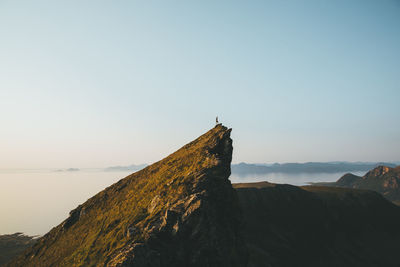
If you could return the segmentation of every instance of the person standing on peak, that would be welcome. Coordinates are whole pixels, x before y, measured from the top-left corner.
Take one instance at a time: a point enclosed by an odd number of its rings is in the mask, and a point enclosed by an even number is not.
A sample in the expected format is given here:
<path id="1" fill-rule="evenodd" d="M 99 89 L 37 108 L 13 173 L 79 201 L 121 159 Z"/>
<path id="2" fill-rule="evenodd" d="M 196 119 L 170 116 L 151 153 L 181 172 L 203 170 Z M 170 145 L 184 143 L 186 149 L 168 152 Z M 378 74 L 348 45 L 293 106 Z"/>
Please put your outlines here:
<path id="1" fill-rule="evenodd" d="M 217 115 L 216 120 L 216 124 L 219 124 L 218 117 Z"/>

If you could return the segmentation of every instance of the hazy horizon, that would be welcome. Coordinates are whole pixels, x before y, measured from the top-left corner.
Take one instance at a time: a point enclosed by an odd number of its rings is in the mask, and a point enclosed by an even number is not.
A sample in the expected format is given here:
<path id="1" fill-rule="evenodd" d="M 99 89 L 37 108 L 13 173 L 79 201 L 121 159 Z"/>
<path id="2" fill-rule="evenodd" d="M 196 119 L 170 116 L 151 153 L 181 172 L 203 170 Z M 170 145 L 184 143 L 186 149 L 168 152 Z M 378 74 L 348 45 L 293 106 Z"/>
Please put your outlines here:
<path id="1" fill-rule="evenodd" d="M 71 168 L 76 168 L 79 170 L 104 170 L 111 167 L 128 167 L 134 165 L 138 166 L 143 165 L 150 165 L 155 162 L 151 162 L 145 163 L 139 163 L 138 164 L 134 163 L 125 165 L 119 164 L 108 166 L 85 167 L 73 166 L 44 167 L 38 168 L 0 168 L 0 171 L 9 171 L 18 170 L 25 171 L 32 170 L 32 171 L 36 170 L 43 171 L 41 170 L 58 171 L 63 171 L 67 172 Z M 400 164 L 400 161 L 345 161 L 341 161 L 338 160 L 334 161 L 316 161 L 294 162 L 243 162 L 245 161 L 237 162 L 233 162 L 230 164 L 237 165 L 243 163 L 247 164 L 258 165 L 286 164 L 291 163 L 299 164 L 312 163 L 345 163 L 354 164 L 359 163 L 363 164 L 372 163 L 370 164 L 377 163 L 383 163 Z"/>
<path id="2" fill-rule="evenodd" d="M 392 162 L 400 160 L 400 113 L 397 108 L 400 97 L 400 4 L 396 1 L 250 1 L 152 2 L 67 1 L 62 3 L 46 0 L 34 1 L 0 1 L 0 122 L 0 169 L 27 168 L 92 168 L 158 161 L 213 127 L 217 114 L 223 124 L 233 128 L 233 162 L 319 162 L 338 161 Z"/>

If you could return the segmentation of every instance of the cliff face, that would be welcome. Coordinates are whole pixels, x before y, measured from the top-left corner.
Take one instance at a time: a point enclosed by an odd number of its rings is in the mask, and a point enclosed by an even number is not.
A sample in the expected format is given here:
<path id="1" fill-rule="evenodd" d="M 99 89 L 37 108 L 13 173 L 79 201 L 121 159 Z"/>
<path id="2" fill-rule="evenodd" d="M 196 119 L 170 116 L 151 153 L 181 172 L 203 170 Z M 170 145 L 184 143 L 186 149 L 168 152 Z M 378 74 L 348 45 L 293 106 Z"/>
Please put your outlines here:
<path id="1" fill-rule="evenodd" d="M 358 266 L 389 266 L 396 267 L 400 265 L 400 261 L 397 250 L 400 239 L 400 208 L 386 200 L 376 192 L 344 188 L 324 187 L 299 187 L 288 185 L 278 185 L 267 183 L 252 183 L 248 184 L 234 184 L 238 194 L 245 221 L 245 238 L 250 254 L 248 267 L 269 266 L 274 267 L 311 266 L 347 266 L 351 267 Z"/>
<path id="2" fill-rule="evenodd" d="M 217 126 L 164 159 L 123 179 L 99 193 L 72 211 L 66 220 L 43 237 L 30 249 L 8 266 L 161 266 L 244 266 L 247 260 L 247 250 L 241 234 L 242 222 L 236 193 L 228 180 L 232 155 L 232 142 L 229 129 L 221 125 Z"/>

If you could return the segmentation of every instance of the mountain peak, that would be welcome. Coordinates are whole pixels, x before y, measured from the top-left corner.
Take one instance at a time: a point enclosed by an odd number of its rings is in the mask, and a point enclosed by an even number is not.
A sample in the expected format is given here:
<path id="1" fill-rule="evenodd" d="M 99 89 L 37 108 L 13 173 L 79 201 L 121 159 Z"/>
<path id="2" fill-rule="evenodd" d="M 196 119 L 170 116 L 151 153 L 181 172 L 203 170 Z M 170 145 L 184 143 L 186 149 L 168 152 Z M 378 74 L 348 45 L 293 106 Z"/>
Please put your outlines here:
<path id="1" fill-rule="evenodd" d="M 165 158 L 121 180 L 102 191 L 72 211 L 66 220 L 43 237 L 28 251 L 10 264 L 12 266 L 83 266 L 89 265 L 116 266 L 242 266 L 246 260 L 247 251 L 241 236 L 241 217 L 236 194 L 229 180 L 232 151 L 231 129 L 219 124 L 206 133 Z"/>
<path id="2" fill-rule="evenodd" d="M 364 177 L 364 178 L 373 177 L 381 177 L 395 169 L 387 166 L 381 165 L 380 165 L 369 171 Z"/>
<path id="3" fill-rule="evenodd" d="M 360 176 L 355 175 L 351 173 L 347 173 L 343 175 L 336 183 L 337 186 L 350 187 L 356 182 L 363 178 L 360 177 Z"/>

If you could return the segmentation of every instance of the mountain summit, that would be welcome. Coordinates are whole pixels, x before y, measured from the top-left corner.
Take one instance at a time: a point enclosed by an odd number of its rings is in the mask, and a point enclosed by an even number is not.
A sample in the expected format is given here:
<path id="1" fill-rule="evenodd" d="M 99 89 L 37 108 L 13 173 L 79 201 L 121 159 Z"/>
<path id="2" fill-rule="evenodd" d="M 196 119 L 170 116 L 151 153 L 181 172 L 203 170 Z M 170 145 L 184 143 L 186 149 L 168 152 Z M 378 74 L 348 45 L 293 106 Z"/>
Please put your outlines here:
<path id="1" fill-rule="evenodd" d="M 247 250 L 241 234 L 242 224 L 240 211 L 237 195 L 229 180 L 232 150 L 231 130 L 219 124 L 211 130 L 167 157 L 121 180 L 102 191 L 72 211 L 67 219 L 44 236 L 31 248 L 18 258 L 10 263 L 9 266 L 147 266 L 151 267 L 172 266 L 245 266 L 247 259 Z"/>

